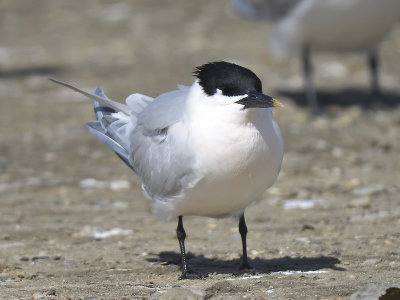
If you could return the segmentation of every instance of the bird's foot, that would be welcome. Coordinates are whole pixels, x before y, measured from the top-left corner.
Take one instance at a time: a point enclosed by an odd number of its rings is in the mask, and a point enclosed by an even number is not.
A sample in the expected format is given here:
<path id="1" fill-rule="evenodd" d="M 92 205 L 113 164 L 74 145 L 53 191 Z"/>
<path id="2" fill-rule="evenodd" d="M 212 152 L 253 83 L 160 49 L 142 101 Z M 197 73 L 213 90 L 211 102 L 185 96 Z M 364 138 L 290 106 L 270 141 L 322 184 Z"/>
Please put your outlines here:
<path id="1" fill-rule="evenodd" d="M 318 117 L 323 115 L 323 111 L 320 107 L 316 106 L 315 107 L 311 107 L 309 108 L 311 116 L 314 117 Z"/>
<path id="2" fill-rule="evenodd" d="M 251 266 L 247 263 L 242 263 L 238 271 L 233 274 L 235 276 L 241 276 L 245 274 L 248 274 L 255 275 L 257 271 L 254 267 Z"/>
<path id="3" fill-rule="evenodd" d="M 203 277 L 198 274 L 188 271 L 184 271 L 179 278 L 179 280 L 184 280 L 186 279 L 190 280 L 197 279 L 203 279 L 201 278 Z"/>

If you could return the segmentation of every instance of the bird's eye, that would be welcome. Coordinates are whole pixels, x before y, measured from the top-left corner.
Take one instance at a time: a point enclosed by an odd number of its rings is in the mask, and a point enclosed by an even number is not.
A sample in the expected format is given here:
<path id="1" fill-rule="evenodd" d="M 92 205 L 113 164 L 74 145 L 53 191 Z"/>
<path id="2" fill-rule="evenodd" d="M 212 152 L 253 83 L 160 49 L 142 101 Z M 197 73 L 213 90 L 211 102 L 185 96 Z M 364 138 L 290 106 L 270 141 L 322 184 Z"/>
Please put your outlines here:
<path id="1" fill-rule="evenodd" d="M 227 86 L 223 88 L 222 89 L 222 94 L 226 96 L 232 96 L 239 95 L 240 93 L 235 87 Z"/>

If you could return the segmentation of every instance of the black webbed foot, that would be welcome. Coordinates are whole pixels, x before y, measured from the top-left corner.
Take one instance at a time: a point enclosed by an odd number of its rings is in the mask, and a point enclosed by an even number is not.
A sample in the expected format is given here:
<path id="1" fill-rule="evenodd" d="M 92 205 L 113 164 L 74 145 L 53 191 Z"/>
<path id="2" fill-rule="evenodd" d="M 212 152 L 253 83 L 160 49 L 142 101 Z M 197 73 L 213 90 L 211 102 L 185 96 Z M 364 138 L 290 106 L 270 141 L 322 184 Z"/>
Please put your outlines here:
<path id="1" fill-rule="evenodd" d="M 251 266 L 247 263 L 242 263 L 240 267 L 236 272 L 231 275 L 236 276 L 242 276 L 246 274 L 254 275 L 258 272 L 257 271 L 255 268 Z"/>
<path id="2" fill-rule="evenodd" d="M 182 272 L 181 277 L 180 275 L 179 280 L 188 280 L 200 279 L 204 278 L 200 275 L 193 272 L 187 271 L 186 272 Z"/>

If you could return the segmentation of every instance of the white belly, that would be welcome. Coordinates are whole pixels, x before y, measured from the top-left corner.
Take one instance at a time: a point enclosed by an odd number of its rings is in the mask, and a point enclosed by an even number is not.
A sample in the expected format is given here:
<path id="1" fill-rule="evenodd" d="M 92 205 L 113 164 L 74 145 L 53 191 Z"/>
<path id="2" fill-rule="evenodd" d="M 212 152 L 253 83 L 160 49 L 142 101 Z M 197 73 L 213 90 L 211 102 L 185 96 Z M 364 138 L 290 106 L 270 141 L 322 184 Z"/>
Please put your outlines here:
<path id="1" fill-rule="evenodd" d="M 196 168 L 201 172 L 201 179 L 192 187 L 186 190 L 183 197 L 175 200 L 167 205 L 161 204 L 169 210 L 163 213 L 168 219 L 182 215 L 190 215 L 216 217 L 222 217 L 230 215 L 237 215 L 243 212 L 246 206 L 259 199 L 263 192 L 273 184 L 279 173 L 283 155 L 283 144 L 279 129 L 273 118 L 270 110 L 261 110 L 255 118 L 255 123 L 249 123 L 245 126 L 241 126 L 229 128 L 225 126 L 217 127 L 212 122 L 207 130 L 204 125 L 200 127 L 207 135 L 197 132 L 192 142 L 196 148 L 197 158 Z M 155 209 L 160 210 L 161 206 Z"/>
<path id="2" fill-rule="evenodd" d="M 198 182 L 197 185 L 188 191 L 184 200 L 177 207 L 177 215 L 197 215 L 213 217 L 222 217 L 230 215 L 237 215 L 243 212 L 246 207 L 251 203 L 259 199 L 262 193 L 274 183 L 279 173 L 279 167 L 272 162 L 275 158 L 273 154 L 264 152 L 264 156 L 261 152 L 255 156 L 250 164 L 245 168 L 238 170 L 234 169 L 230 170 L 226 169 L 217 175 L 211 174 Z"/>

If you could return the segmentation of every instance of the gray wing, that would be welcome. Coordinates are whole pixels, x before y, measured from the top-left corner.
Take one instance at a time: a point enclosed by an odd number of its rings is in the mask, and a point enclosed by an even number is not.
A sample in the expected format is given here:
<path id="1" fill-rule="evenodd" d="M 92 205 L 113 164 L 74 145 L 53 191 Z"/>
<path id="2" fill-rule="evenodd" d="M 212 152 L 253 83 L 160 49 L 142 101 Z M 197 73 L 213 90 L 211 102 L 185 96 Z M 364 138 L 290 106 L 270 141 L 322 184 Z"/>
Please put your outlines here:
<path id="1" fill-rule="evenodd" d="M 232 3 L 236 11 L 246 17 L 255 18 L 265 19 L 273 22 L 278 20 L 282 18 L 286 15 L 297 5 L 304 0 L 232 0 Z"/>
<path id="2" fill-rule="evenodd" d="M 94 100 L 93 104 L 97 121 L 88 122 L 87 127 L 91 133 L 114 150 L 119 157 L 134 171 L 140 176 L 143 182 L 143 188 L 148 197 L 154 200 L 167 201 L 180 196 L 184 190 L 198 181 L 193 168 L 194 159 L 187 144 L 188 132 L 185 122 L 185 106 L 189 88 L 182 86 L 179 90 L 168 92 L 154 99 L 140 94 L 132 94 L 125 100 L 131 114 L 127 116 Z M 97 88 L 94 95 L 107 99 L 102 90 Z"/>
<path id="3" fill-rule="evenodd" d="M 133 130 L 130 137 L 131 154 L 130 161 L 141 178 L 143 182 L 143 189 L 150 198 L 154 200 L 167 201 L 181 195 L 185 189 L 196 182 L 196 176 L 193 170 L 194 159 L 187 143 L 188 137 L 188 130 L 185 121 L 185 108 L 188 88 L 181 88 L 180 90 L 169 92 L 154 99 L 143 111 L 136 115 L 136 125 Z"/>
<path id="4" fill-rule="evenodd" d="M 170 126 L 177 122 L 182 121 L 184 117 L 185 105 L 187 96 L 189 91 L 189 87 L 183 86 L 179 86 L 178 90 L 171 91 L 163 94 L 154 99 L 138 116 L 137 122 L 139 127 L 140 125 L 144 131 L 143 134 L 152 134 Z"/>
<path id="5" fill-rule="evenodd" d="M 72 89 L 92 99 L 97 121 L 88 122 L 86 126 L 91 133 L 115 151 L 118 156 L 135 172 L 141 177 L 145 193 L 153 200 L 167 201 L 180 196 L 185 189 L 196 183 L 198 179 L 192 166 L 195 162 L 194 158 L 187 143 L 188 137 L 188 131 L 185 121 L 186 101 L 189 91 L 189 87 L 180 86 L 178 90 L 169 92 L 159 96 L 155 99 L 141 94 L 132 94 L 126 100 L 126 105 L 108 99 L 100 88 L 96 89 L 94 95 L 68 84 L 51 78 L 52 81 Z"/>
<path id="6" fill-rule="evenodd" d="M 113 116 L 117 113 L 113 108 L 106 106 L 95 100 L 93 100 L 93 106 L 97 121 L 91 121 L 85 124 L 90 132 L 101 141 L 114 150 L 117 155 L 134 171 L 137 172 L 129 160 L 130 148 L 129 144 L 122 136 L 118 134 L 119 127 L 114 125 L 119 124 L 123 125 L 123 122 L 119 122 L 118 123 L 119 119 Z M 108 99 L 104 93 L 101 88 L 96 88 L 95 95 L 103 98 Z"/>

